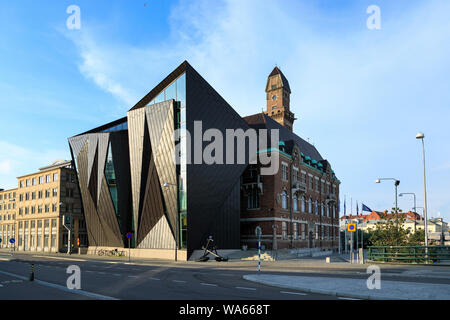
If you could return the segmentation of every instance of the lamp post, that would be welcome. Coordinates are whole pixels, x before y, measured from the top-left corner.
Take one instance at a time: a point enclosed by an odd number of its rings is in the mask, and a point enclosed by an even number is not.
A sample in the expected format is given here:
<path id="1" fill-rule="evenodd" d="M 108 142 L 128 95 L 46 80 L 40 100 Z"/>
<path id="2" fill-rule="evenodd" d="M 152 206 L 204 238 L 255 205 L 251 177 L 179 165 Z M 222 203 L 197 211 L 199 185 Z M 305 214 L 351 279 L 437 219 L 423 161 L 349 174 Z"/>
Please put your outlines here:
<path id="1" fill-rule="evenodd" d="M 423 168 L 424 188 L 424 221 L 425 235 L 425 239 L 426 255 L 428 255 L 428 237 L 427 232 L 428 234 L 427 225 L 427 202 L 426 181 L 425 160 L 425 159 L 424 136 L 425 138 L 424 133 L 420 132 L 416 135 L 416 139 L 422 140 L 422 146 L 423 164 Z M 428 263 L 428 261 L 426 258 L 426 262 Z"/>
<path id="2" fill-rule="evenodd" d="M 414 208 L 413 206 L 414 214 L 418 213 L 415 211 L 417 211 L 416 204 L 416 197 L 415 193 L 400 193 L 399 196 L 402 197 L 404 195 L 413 195 L 414 197 Z M 416 224 L 414 219 L 414 233 L 416 230 Z"/>
<path id="3" fill-rule="evenodd" d="M 395 212 L 397 216 L 398 210 L 398 200 L 397 193 L 398 185 L 400 184 L 400 180 L 392 178 L 380 178 L 375 181 L 376 183 L 380 183 L 382 179 L 383 180 L 393 180 L 395 181 L 394 186 L 395 184 Z"/>
<path id="4" fill-rule="evenodd" d="M 414 208 L 413 206 L 414 213 L 418 213 L 415 211 L 417 210 L 416 205 L 416 197 L 415 193 L 400 193 L 399 196 L 402 197 L 404 195 L 413 195 L 414 197 Z"/>
<path id="5" fill-rule="evenodd" d="M 72 225 L 71 216 L 69 216 L 70 218 L 70 226 L 68 226 L 66 225 L 65 216 L 63 216 L 63 225 L 68 231 L 68 245 L 67 254 L 71 255 L 71 231 Z M 62 202 L 59 203 L 61 209 L 61 207 L 64 203 Z"/>
<path id="6" fill-rule="evenodd" d="M 178 241 L 179 235 L 179 213 L 177 208 L 177 210 L 175 232 L 176 239 L 175 254 L 175 261 L 177 261 L 177 255 L 178 245 L 179 239 Z M 177 187 L 177 185 L 175 184 L 170 183 L 166 183 L 163 185 L 166 189 L 170 187 L 168 186 L 173 186 Z M 178 203 L 178 198 L 177 201 Z M 177 207 L 178 209 L 178 204 Z"/>

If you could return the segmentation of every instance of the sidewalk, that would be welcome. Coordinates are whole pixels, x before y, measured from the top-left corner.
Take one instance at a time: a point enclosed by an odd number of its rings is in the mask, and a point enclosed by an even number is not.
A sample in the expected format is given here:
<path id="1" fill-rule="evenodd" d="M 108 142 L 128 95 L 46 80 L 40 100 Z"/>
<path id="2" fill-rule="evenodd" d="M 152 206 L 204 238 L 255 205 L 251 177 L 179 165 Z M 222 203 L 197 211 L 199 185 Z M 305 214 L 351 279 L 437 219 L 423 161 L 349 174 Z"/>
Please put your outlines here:
<path id="1" fill-rule="evenodd" d="M 314 277 L 290 276 L 262 274 L 252 274 L 242 276 L 246 280 L 277 287 L 297 290 L 314 293 L 361 299 L 380 300 L 450 300 L 450 285 L 446 284 L 437 284 L 395 281 L 381 280 L 381 288 L 371 290 L 367 288 L 367 279 L 350 279 L 346 278 Z"/>

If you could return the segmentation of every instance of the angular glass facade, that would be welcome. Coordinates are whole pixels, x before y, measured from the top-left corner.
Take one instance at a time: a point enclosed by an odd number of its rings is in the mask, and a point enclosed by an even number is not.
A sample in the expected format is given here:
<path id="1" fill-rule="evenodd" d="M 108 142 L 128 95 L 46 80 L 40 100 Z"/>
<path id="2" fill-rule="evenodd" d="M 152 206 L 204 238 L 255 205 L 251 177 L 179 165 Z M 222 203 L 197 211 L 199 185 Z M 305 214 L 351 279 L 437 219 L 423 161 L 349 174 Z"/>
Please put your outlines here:
<path id="1" fill-rule="evenodd" d="M 122 235 L 124 232 L 123 228 L 122 228 L 120 216 L 118 210 L 118 197 L 117 190 L 116 177 L 113 160 L 111 143 L 109 143 L 104 172 L 107 184 L 108 184 L 109 190 L 111 197 L 112 202 L 114 206 L 115 212 Z"/>

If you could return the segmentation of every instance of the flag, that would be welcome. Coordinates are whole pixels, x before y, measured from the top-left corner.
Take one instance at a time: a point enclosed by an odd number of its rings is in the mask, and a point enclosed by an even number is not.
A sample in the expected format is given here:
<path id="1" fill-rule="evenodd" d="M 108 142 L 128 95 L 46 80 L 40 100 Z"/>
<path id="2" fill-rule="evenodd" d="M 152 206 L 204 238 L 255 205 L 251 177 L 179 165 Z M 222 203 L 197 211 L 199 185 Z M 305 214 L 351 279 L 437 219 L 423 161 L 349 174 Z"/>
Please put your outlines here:
<path id="1" fill-rule="evenodd" d="M 362 211 L 372 212 L 373 210 L 366 206 L 367 205 L 362 204 Z"/>
<path id="2" fill-rule="evenodd" d="M 346 216 L 346 199 L 344 196 L 344 216 Z"/>

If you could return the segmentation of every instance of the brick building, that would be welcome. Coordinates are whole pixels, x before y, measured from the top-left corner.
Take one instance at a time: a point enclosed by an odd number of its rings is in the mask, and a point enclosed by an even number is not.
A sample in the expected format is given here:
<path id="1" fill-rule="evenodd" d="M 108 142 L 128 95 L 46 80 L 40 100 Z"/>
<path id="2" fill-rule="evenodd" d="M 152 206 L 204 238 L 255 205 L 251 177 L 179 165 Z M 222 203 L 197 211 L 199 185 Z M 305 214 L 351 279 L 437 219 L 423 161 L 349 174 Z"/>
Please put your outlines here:
<path id="1" fill-rule="evenodd" d="M 331 167 L 330 163 L 322 157 L 315 147 L 301 138 L 293 132 L 294 115 L 290 110 L 290 96 L 291 92 L 288 81 L 277 66 L 268 77 L 266 89 L 267 112 L 252 115 L 244 118 L 250 127 L 256 129 L 279 129 L 280 140 L 278 148 L 272 148 L 268 150 L 259 150 L 259 152 L 279 152 L 279 169 L 276 175 L 260 175 L 261 164 L 250 165 L 244 173 L 241 179 L 241 244 L 251 248 L 257 245 L 256 229 L 261 227 L 262 235 L 262 244 L 266 249 L 305 248 L 318 248 L 329 249 L 338 248 L 339 208 L 339 187 L 340 183 Z"/>

